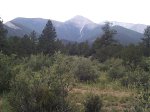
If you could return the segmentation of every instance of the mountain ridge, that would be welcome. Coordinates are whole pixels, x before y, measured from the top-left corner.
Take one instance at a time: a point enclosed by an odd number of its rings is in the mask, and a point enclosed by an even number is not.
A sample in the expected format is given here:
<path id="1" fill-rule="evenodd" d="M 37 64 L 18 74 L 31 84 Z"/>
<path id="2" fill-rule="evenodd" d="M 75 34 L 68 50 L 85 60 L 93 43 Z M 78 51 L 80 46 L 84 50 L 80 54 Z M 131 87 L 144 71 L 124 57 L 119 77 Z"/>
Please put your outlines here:
<path id="1" fill-rule="evenodd" d="M 70 41 L 82 42 L 83 41 L 90 40 L 88 41 L 94 40 L 101 35 L 102 35 L 102 31 L 101 28 L 104 24 L 105 23 L 100 23 L 98 24 L 93 22 L 87 18 L 78 15 L 64 22 L 54 21 L 56 20 L 51 20 L 56 30 L 58 38 L 63 40 L 64 39 Z M 28 34 L 32 31 L 34 30 L 36 31 L 38 35 L 40 35 L 47 22 L 48 19 L 38 18 L 26 18 L 18 17 L 20 18 L 16 18 L 10 21 L 5 23 L 5 26 L 8 31 L 8 34 L 12 36 L 16 35 L 19 36 L 23 36 L 24 34 Z M 127 44 L 131 43 L 135 43 L 140 42 L 140 38 L 142 38 L 142 34 L 139 32 L 135 31 L 136 29 L 142 31 L 139 27 L 140 27 L 140 24 L 127 23 L 117 22 L 113 22 L 109 21 L 113 24 L 113 27 L 116 26 L 115 28 L 119 31 L 116 38 L 123 43 L 128 43 Z M 146 25 L 141 24 L 143 29 L 143 31 L 146 26 Z M 132 38 L 135 36 L 136 36 L 134 39 Z M 123 40 L 127 40 L 124 42 L 123 41 Z M 126 29 L 126 30 L 124 29 L 125 27 Z M 129 34 L 127 33 L 130 32 Z M 120 26 L 122 27 L 119 27 Z M 118 27 L 120 28 L 117 28 Z"/>

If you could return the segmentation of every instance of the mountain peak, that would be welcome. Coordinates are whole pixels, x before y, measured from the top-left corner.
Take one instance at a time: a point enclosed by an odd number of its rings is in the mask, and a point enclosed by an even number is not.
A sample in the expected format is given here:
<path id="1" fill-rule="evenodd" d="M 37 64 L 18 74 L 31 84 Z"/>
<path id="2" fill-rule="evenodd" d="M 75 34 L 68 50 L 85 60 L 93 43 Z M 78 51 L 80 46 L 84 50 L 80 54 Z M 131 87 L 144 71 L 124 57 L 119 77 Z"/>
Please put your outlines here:
<path id="1" fill-rule="evenodd" d="M 94 23 L 92 21 L 85 17 L 78 15 L 75 16 L 69 20 L 68 21 L 74 22 L 81 21 L 81 22 Z"/>
<path id="2" fill-rule="evenodd" d="M 75 16 L 67 21 L 65 22 L 70 24 L 71 23 L 75 25 L 77 26 L 75 27 L 81 28 L 86 25 L 89 24 L 93 23 L 93 22 L 85 17 L 79 15 Z"/>

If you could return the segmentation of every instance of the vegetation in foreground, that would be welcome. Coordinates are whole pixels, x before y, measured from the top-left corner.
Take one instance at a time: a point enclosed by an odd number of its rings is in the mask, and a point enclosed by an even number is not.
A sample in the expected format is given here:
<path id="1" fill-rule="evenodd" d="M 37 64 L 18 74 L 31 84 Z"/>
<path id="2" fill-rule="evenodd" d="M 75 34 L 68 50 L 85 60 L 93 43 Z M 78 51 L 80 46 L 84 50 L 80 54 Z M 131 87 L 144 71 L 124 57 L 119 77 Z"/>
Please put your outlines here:
<path id="1" fill-rule="evenodd" d="M 0 94 L 1 92 L 0 101 L 0 111 L 5 112 L 150 112 L 150 89 L 149 91 L 150 84 L 150 53 L 149 49 L 150 45 L 150 28 L 149 26 L 145 29 L 143 41 L 138 45 L 121 46 L 113 37 L 117 32 L 112 29 L 110 23 L 106 23 L 103 28 L 104 33 L 101 38 L 96 39 L 92 46 L 88 46 L 88 42 L 82 43 L 69 43 L 65 45 L 61 41 L 56 39 L 57 36 L 54 28 L 50 20 L 49 20 L 39 38 L 36 37 L 36 33 L 34 32 L 21 38 L 17 37 L 6 37 L 7 32 L 3 26 L 2 21 L 0 21 Z"/>

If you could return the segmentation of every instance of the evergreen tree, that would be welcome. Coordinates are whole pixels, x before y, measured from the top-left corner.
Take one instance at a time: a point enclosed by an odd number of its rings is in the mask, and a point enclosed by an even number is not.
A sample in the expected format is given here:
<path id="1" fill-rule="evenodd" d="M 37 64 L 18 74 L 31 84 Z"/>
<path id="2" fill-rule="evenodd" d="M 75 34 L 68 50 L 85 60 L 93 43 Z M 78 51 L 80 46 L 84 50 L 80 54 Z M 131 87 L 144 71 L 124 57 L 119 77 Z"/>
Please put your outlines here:
<path id="1" fill-rule="evenodd" d="M 56 36 L 56 32 L 54 27 L 51 21 L 52 20 L 48 20 L 48 21 L 44 29 L 43 30 L 41 35 L 39 39 L 39 48 L 40 52 L 43 52 L 45 54 L 53 55 L 55 51 L 56 45 L 55 47 Z"/>
<path id="2" fill-rule="evenodd" d="M 106 46 L 111 45 L 117 42 L 116 41 L 114 38 L 113 38 L 116 33 L 117 35 L 117 31 L 111 28 L 111 26 L 112 24 L 108 22 L 106 22 L 104 26 L 103 25 L 102 29 L 104 33 L 100 39 L 100 44 L 105 47 Z"/>
<path id="3" fill-rule="evenodd" d="M 55 43 L 55 49 L 56 51 L 60 51 L 62 53 L 66 54 L 67 52 L 67 50 L 63 42 L 62 41 L 62 40 L 57 39 Z"/>
<path id="4" fill-rule="evenodd" d="M 145 44 L 145 46 L 149 48 L 150 46 L 150 26 L 147 26 L 147 27 L 144 32 L 144 38 L 142 39 L 144 44 Z"/>
<path id="5" fill-rule="evenodd" d="M 21 37 L 16 36 L 12 36 L 8 38 L 9 50 L 9 54 L 16 54 L 17 55 L 21 54 L 22 49 L 21 48 Z"/>
<path id="6" fill-rule="evenodd" d="M 102 28 L 103 32 L 104 32 L 102 36 L 101 37 L 96 39 L 93 45 L 94 48 L 97 49 L 111 45 L 116 44 L 116 40 L 113 38 L 114 36 L 117 32 L 117 31 L 111 28 L 111 23 L 107 22 L 106 22 L 104 26 Z"/>
<path id="7" fill-rule="evenodd" d="M 113 38 L 114 36 L 117 32 L 117 31 L 111 28 L 111 23 L 107 22 L 106 22 L 104 26 L 103 25 L 102 29 L 104 33 L 100 38 L 97 38 L 93 44 L 92 49 L 93 57 L 97 59 L 102 62 L 111 57 L 114 56 L 118 48 L 118 44 L 116 40 Z"/>
<path id="8" fill-rule="evenodd" d="M 37 43 L 38 41 L 36 32 L 33 30 L 29 35 L 29 37 L 31 42 L 31 46 L 32 54 L 36 54 L 37 50 L 36 47 L 37 49 Z"/>
<path id="9" fill-rule="evenodd" d="M 68 50 L 68 54 L 71 55 L 78 55 L 78 43 L 76 42 L 74 43 L 69 43 L 66 47 Z"/>
<path id="10" fill-rule="evenodd" d="M 123 64 L 127 67 L 131 68 L 129 69 L 134 69 L 141 64 L 142 58 L 142 52 L 140 46 L 134 45 L 135 44 L 131 44 L 127 46 L 122 49 L 121 53 L 121 57 L 123 60 Z"/>
<path id="11" fill-rule="evenodd" d="M 0 51 L 1 51 L 5 53 L 7 52 L 7 46 L 8 48 L 7 44 L 7 40 L 6 35 L 7 35 L 7 31 L 4 27 L 3 22 L 0 17 Z"/>
<path id="12" fill-rule="evenodd" d="M 19 54 L 21 56 L 28 56 L 32 54 L 33 53 L 32 46 L 32 42 L 30 38 L 26 33 L 24 36 L 24 37 L 21 38 L 21 41 L 20 46 L 21 50 Z"/>
<path id="13" fill-rule="evenodd" d="M 147 27 L 144 32 L 144 38 L 142 38 L 142 42 L 144 49 L 144 55 L 146 56 L 150 56 L 150 26 L 147 26 Z"/>
<path id="14" fill-rule="evenodd" d="M 87 57 L 88 55 L 89 57 L 90 49 L 88 41 L 84 42 L 82 42 L 78 44 L 78 55 Z"/>

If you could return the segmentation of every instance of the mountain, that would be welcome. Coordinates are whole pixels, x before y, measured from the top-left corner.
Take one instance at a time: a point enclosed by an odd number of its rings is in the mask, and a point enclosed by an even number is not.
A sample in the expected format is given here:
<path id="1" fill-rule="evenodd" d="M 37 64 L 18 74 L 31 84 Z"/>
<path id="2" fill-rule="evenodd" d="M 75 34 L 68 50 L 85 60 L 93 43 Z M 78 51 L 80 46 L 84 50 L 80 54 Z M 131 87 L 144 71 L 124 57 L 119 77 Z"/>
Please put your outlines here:
<path id="1" fill-rule="evenodd" d="M 58 37 L 72 41 L 75 41 L 80 42 L 85 40 L 89 40 L 87 39 L 92 36 L 96 36 L 98 35 L 92 32 L 93 30 L 94 29 L 99 26 L 99 25 L 84 17 L 80 16 L 76 16 L 72 18 L 71 19 L 66 21 L 65 23 L 58 27 L 56 25 L 56 31 L 58 31 L 57 34 L 58 32 Z"/>
<path id="2" fill-rule="evenodd" d="M 121 22 L 111 21 L 111 23 L 115 26 L 116 25 L 121 26 L 134 31 L 141 33 L 143 33 L 145 28 L 147 27 L 147 25 L 141 24 L 139 24 L 127 23 Z"/>
<path id="3" fill-rule="evenodd" d="M 141 41 L 141 38 L 144 36 L 142 34 L 132 30 L 126 28 L 121 26 L 116 26 L 118 25 L 114 26 L 113 25 L 113 30 L 114 28 L 117 32 L 116 36 L 115 34 L 115 39 L 119 41 L 121 43 L 126 45 L 130 43 L 137 43 Z"/>
<path id="4" fill-rule="evenodd" d="M 103 33 L 101 29 L 104 24 L 104 23 L 99 24 L 95 23 L 88 19 L 82 16 L 80 16 L 78 15 L 64 22 L 60 22 L 58 21 L 52 20 L 52 22 L 55 28 L 57 33 L 57 37 L 62 40 L 73 41 L 80 42 L 88 40 L 88 41 L 92 42 L 98 37 L 100 37 Z M 25 34 L 29 34 L 31 31 L 35 30 L 36 31 L 38 35 L 40 35 L 47 22 L 47 19 L 37 18 L 16 18 L 12 20 L 6 23 L 5 22 L 5 27 L 8 31 L 8 35 L 15 36 L 13 35 L 22 36 Z M 140 32 L 147 26 L 145 25 L 135 24 L 127 23 L 115 22 L 111 22 L 113 23 L 113 27 L 116 31 L 117 29 L 117 35 L 114 37 L 118 40 L 123 44 L 136 43 L 140 42 L 142 35 Z M 140 31 L 138 32 L 136 31 Z"/>
<path id="5" fill-rule="evenodd" d="M 81 31 L 83 29 L 84 25 L 91 24 L 92 24 L 94 23 L 90 20 L 82 16 L 76 15 L 78 16 L 76 16 L 65 22 L 65 24 L 71 24 L 80 29 Z"/>
<path id="6" fill-rule="evenodd" d="M 131 29 L 140 33 L 144 33 L 144 29 L 148 26 L 146 25 L 140 24 L 136 24 L 134 25 L 129 29 Z"/>
<path id="7" fill-rule="evenodd" d="M 17 35 L 18 36 L 23 36 L 24 34 L 28 34 L 32 31 L 31 30 L 29 27 L 25 27 L 23 24 L 15 23 L 11 21 L 12 22 L 9 22 L 5 23 L 4 27 L 8 30 L 8 35 L 11 36 Z"/>

